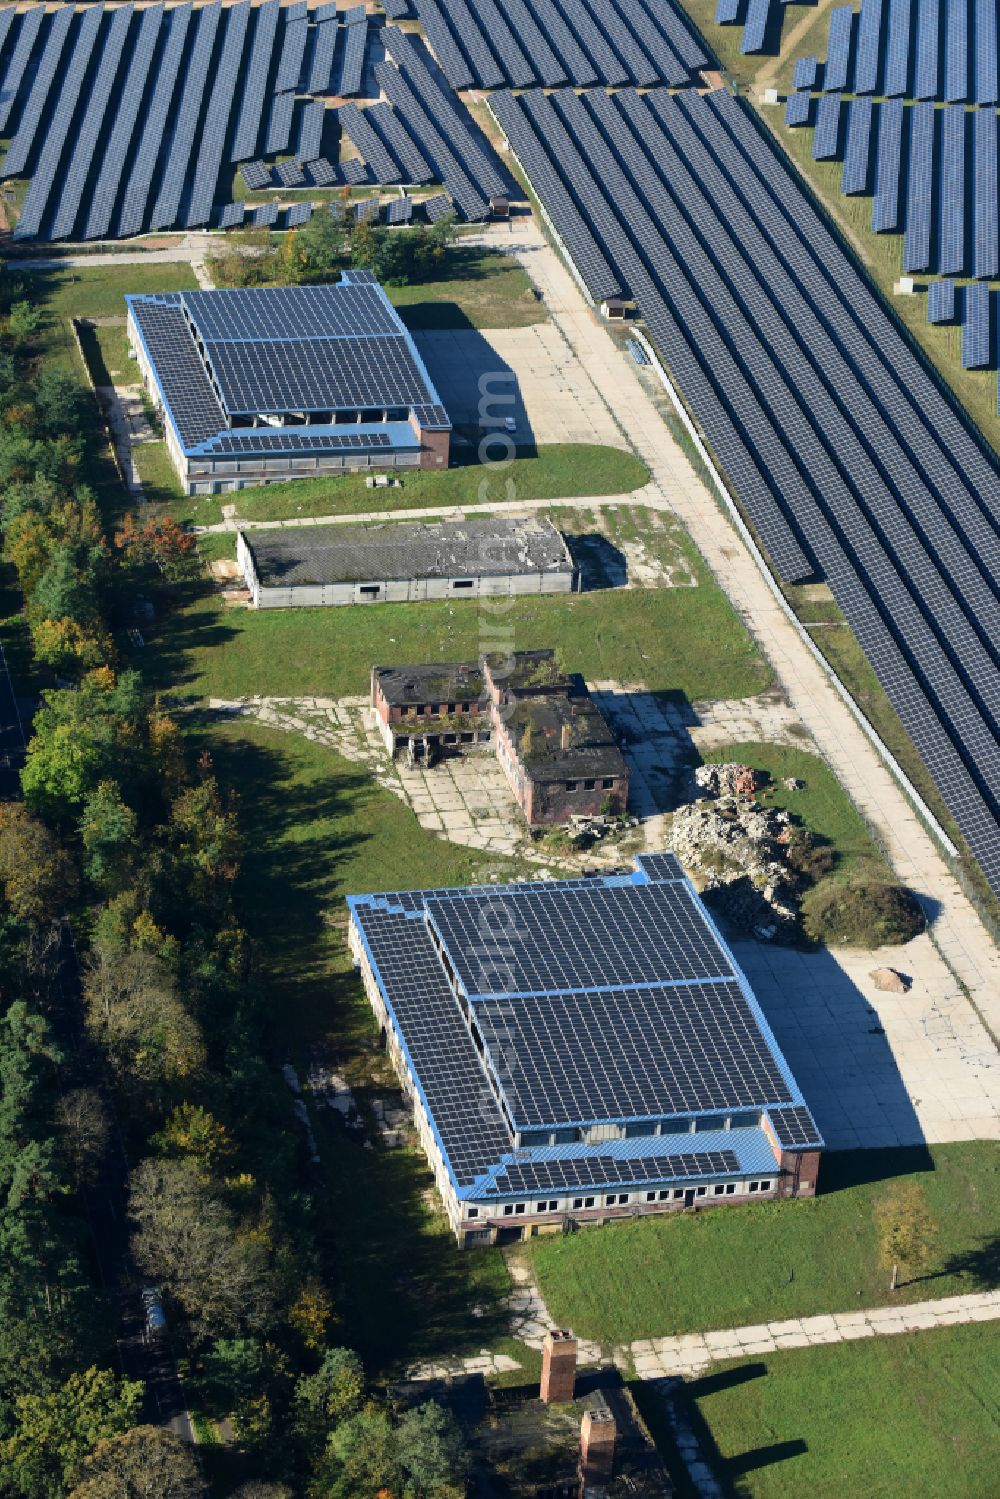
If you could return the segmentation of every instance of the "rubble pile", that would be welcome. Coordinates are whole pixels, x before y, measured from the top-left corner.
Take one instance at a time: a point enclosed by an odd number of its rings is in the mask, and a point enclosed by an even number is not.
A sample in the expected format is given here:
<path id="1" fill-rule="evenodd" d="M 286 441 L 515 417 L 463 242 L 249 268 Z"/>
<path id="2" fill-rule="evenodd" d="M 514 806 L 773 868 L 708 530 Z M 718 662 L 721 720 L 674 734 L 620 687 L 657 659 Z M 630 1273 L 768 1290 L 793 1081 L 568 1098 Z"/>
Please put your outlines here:
<path id="1" fill-rule="evenodd" d="M 708 906 L 737 931 L 749 933 L 762 941 L 796 941 L 798 934 L 799 903 L 805 882 L 786 863 L 784 848 L 791 836 L 792 822 L 788 812 L 759 805 L 754 796 L 762 781 L 752 767 L 734 764 L 700 766 L 694 773 L 695 789 L 710 795 L 683 805 L 673 815 L 669 846 L 693 876 Z"/>

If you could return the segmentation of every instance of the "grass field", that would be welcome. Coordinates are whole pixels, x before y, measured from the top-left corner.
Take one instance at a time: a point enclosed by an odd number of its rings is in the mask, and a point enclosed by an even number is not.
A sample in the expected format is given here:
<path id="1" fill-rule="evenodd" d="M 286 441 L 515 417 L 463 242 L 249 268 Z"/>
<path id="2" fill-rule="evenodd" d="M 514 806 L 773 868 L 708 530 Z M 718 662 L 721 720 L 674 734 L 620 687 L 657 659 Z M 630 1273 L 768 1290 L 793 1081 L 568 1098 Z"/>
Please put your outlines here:
<path id="1" fill-rule="evenodd" d="M 443 276 L 430 282 L 398 287 L 386 287 L 387 293 L 409 327 L 413 330 L 474 327 L 480 329 L 522 327 L 548 320 L 548 313 L 543 302 L 538 298 L 526 273 L 517 261 L 497 251 L 464 245 L 459 241 L 449 248 Z"/>
<path id="2" fill-rule="evenodd" d="M 929 1499 L 995 1499 L 1000 1487 L 996 1469 L 1000 1422 L 1000 1341 L 995 1324 L 971 1324 L 838 1345 L 803 1348 L 739 1363 L 720 1365 L 685 1388 L 686 1403 L 697 1429 L 708 1435 L 707 1449 L 719 1456 L 714 1468 L 729 1492 L 758 1499 L 900 1499 L 923 1494 Z"/>
<path id="3" fill-rule="evenodd" d="M 770 685 L 770 670 L 685 532 L 665 538 L 672 556 L 683 547 L 686 565 L 697 579 L 697 587 L 622 589 L 488 601 L 450 601 L 346 608 L 257 611 L 225 608 L 214 596 L 202 593 L 158 632 L 150 632 L 144 663 L 162 685 L 200 696 L 289 695 L 341 695 L 367 692 L 372 663 L 470 659 L 489 648 L 555 648 L 565 667 L 589 678 L 644 682 L 650 690 L 692 699 L 748 696 Z"/>
<path id="4" fill-rule="evenodd" d="M 180 262 L 143 265 L 68 267 L 29 273 L 36 299 L 44 302 L 49 313 L 59 318 L 124 316 L 126 311 L 124 300 L 125 294 L 161 291 L 172 291 L 197 288 L 198 283 L 190 264 Z"/>
<path id="5" fill-rule="evenodd" d="M 706 761 L 717 763 L 734 761 L 748 764 L 770 776 L 770 783 L 758 796 L 763 804 L 784 809 L 796 815 L 807 829 L 835 851 L 836 861 L 834 872 L 840 878 L 852 878 L 875 872 L 884 875 L 889 871 L 865 821 L 853 805 L 829 766 L 819 757 L 806 751 L 779 744 L 733 743 L 709 752 L 705 757 Z M 792 776 L 805 784 L 800 790 L 789 790 L 781 783 Z"/>
<path id="6" fill-rule="evenodd" d="M 222 503 L 235 504 L 240 519 L 269 520 L 434 506 L 443 507 L 501 502 L 627 493 L 644 485 L 650 476 L 644 464 L 627 450 L 596 444 L 552 444 L 539 447 L 536 454 L 501 465 L 464 464 L 441 471 L 403 471 L 401 488 L 368 489 L 363 474 L 349 474 L 263 486 L 221 496 L 190 497 L 171 507 L 171 513 L 201 526 L 220 520 Z"/>
<path id="7" fill-rule="evenodd" d="M 775 1320 L 948 1295 L 1000 1283 L 996 1228 L 1000 1205 L 1000 1144 L 975 1142 L 909 1150 L 844 1152 L 828 1155 L 822 1163 L 820 1196 L 701 1213 L 652 1218 L 589 1230 L 568 1237 L 533 1241 L 523 1249 L 556 1325 L 572 1327 L 577 1335 L 610 1343 Z M 909 1174 L 921 1183 L 939 1229 L 938 1251 L 927 1275 L 890 1296 L 887 1273 L 879 1267 L 874 1208 L 895 1176 Z"/>

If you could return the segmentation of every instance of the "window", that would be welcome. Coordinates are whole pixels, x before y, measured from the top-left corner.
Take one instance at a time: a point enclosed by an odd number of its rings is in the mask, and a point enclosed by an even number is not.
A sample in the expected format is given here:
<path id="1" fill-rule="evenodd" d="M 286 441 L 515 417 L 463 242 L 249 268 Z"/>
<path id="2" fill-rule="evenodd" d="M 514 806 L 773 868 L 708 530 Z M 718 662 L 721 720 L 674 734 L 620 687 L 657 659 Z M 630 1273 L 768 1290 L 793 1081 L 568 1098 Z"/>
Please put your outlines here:
<path id="1" fill-rule="evenodd" d="M 520 1148 L 541 1147 L 548 1146 L 550 1142 L 550 1136 L 548 1131 L 523 1131 L 520 1136 Z"/>
<path id="2" fill-rule="evenodd" d="M 452 585 L 453 589 L 471 589 L 474 585 L 474 580 L 470 579 L 466 580 L 453 580 Z"/>
<path id="3" fill-rule="evenodd" d="M 583 1198 L 574 1198 L 573 1201 L 573 1206 L 574 1210 L 583 1208 Z"/>
<path id="4" fill-rule="evenodd" d="M 674 1200 L 681 1200 L 684 1195 L 684 1188 L 673 1189 L 673 1196 Z"/>
<path id="5" fill-rule="evenodd" d="M 765 1192 L 772 1190 L 773 1184 L 771 1180 L 764 1180 L 760 1182 L 760 1191 Z"/>
<path id="6" fill-rule="evenodd" d="M 523 1215 L 526 1210 L 526 1204 L 522 1202 L 515 1205 L 515 1213 L 518 1215 Z"/>
<path id="7" fill-rule="evenodd" d="M 625 1138 L 653 1136 L 657 1133 L 657 1122 L 649 1120 L 650 1121 L 637 1121 L 626 1124 L 624 1132 Z"/>
<path id="8" fill-rule="evenodd" d="M 726 1195 L 734 1195 L 736 1190 L 735 1184 L 730 1183 L 726 1184 L 725 1191 Z"/>
<path id="9" fill-rule="evenodd" d="M 567 792 L 575 792 L 578 788 L 578 784 L 576 780 L 566 781 L 566 788 Z"/>
<path id="10" fill-rule="evenodd" d="M 503 1211 L 504 1216 L 512 1216 L 514 1212 L 514 1206 L 511 1204 L 504 1204 Z"/>
<path id="11" fill-rule="evenodd" d="M 748 1185 L 748 1191 L 752 1193 L 758 1192 L 761 1184 L 757 1181 L 750 1181 Z"/>
<path id="12" fill-rule="evenodd" d="M 703 1197 L 707 1195 L 707 1189 L 705 1186 L 701 1186 L 696 1189 L 696 1195 L 699 1197 Z"/>
<path id="13" fill-rule="evenodd" d="M 550 1213 L 558 1211 L 558 1200 L 539 1201 L 536 1206 L 536 1211 L 540 1213 Z"/>
<path id="14" fill-rule="evenodd" d="M 645 1201 L 649 1202 L 653 1202 L 657 1200 L 657 1193 L 654 1191 L 650 1191 L 646 1193 Z"/>
<path id="15" fill-rule="evenodd" d="M 665 1201 L 670 1199 L 671 1195 L 670 1190 L 660 1190 L 657 1195 L 659 1201 Z M 677 1192 L 674 1192 L 673 1196 L 677 1196 Z"/>
<path id="16" fill-rule="evenodd" d="M 583 782 L 583 786 L 584 790 L 594 790 L 596 783 L 594 779 L 585 779 Z"/>
<path id="17" fill-rule="evenodd" d="M 467 1209 L 467 1217 L 471 1219 L 478 1218 L 479 1214 L 479 1208 L 474 1206 Z"/>
<path id="18" fill-rule="evenodd" d="M 554 1131 L 552 1138 L 554 1144 L 578 1143 L 582 1138 L 582 1131 L 577 1128 L 562 1128 Z"/>
<path id="19" fill-rule="evenodd" d="M 584 1208 L 594 1207 L 596 1203 L 596 1198 L 593 1196 L 589 1196 L 584 1199 Z"/>
<path id="20" fill-rule="evenodd" d="M 705 1116 L 697 1118 L 694 1122 L 695 1130 L 699 1132 L 712 1131 L 720 1131 L 724 1129 L 726 1121 L 724 1116 Z"/>
<path id="21" fill-rule="evenodd" d="M 603 778 L 601 782 L 602 789 L 609 790 L 613 788 L 614 784 L 614 779 L 609 777 L 610 778 Z"/>
<path id="22" fill-rule="evenodd" d="M 759 1113 L 746 1113 L 742 1114 L 734 1114 L 730 1120 L 730 1129 L 736 1129 L 753 1128 L 758 1126 L 760 1122 L 760 1117 Z"/>
<path id="23" fill-rule="evenodd" d="M 715 1185 L 713 1190 L 715 1196 L 724 1195 L 725 1188 L 723 1183 Z"/>
<path id="24" fill-rule="evenodd" d="M 605 1197 L 605 1205 L 609 1206 L 622 1205 L 627 1204 L 629 1200 L 629 1194 L 625 1193 L 610 1194 Z"/>
<path id="25" fill-rule="evenodd" d="M 381 591 L 381 585 L 360 585 L 359 591 L 362 596 L 369 597 L 376 597 Z"/>

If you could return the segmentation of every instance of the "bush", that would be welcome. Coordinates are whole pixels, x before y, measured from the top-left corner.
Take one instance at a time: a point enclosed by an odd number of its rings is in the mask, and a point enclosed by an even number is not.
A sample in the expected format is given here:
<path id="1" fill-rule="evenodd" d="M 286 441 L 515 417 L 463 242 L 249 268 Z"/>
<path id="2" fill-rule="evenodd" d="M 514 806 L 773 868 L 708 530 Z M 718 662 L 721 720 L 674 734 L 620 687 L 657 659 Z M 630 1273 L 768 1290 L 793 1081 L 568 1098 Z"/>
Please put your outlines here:
<path id="1" fill-rule="evenodd" d="M 866 948 L 905 943 L 921 931 L 925 923 L 923 913 L 912 894 L 901 886 L 874 880 L 860 880 L 846 885 L 826 878 L 805 896 L 802 911 L 804 931 L 811 940 L 823 944 L 836 944 Z"/>
<path id="2" fill-rule="evenodd" d="M 835 851 L 830 844 L 821 842 L 805 829 L 795 827 L 786 847 L 786 859 L 789 866 L 794 872 L 814 883 L 819 881 L 832 872 L 836 861 Z"/>

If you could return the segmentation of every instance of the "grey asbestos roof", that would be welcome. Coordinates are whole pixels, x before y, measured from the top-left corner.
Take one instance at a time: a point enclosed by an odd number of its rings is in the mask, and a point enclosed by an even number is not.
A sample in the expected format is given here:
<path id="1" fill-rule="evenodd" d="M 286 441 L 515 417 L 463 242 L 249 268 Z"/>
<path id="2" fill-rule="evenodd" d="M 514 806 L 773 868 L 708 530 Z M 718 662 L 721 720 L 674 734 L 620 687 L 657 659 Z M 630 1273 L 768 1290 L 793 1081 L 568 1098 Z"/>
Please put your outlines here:
<path id="1" fill-rule="evenodd" d="M 573 572 L 573 563 L 562 536 L 548 520 L 531 518 L 470 520 L 434 524 L 396 523 L 368 527 L 334 525 L 243 533 L 262 587 L 286 587 L 355 582 Z"/>

